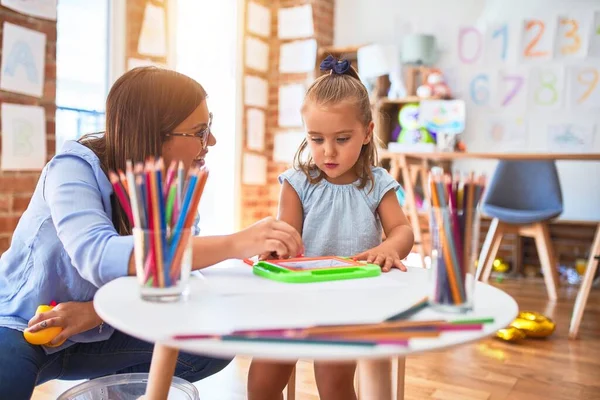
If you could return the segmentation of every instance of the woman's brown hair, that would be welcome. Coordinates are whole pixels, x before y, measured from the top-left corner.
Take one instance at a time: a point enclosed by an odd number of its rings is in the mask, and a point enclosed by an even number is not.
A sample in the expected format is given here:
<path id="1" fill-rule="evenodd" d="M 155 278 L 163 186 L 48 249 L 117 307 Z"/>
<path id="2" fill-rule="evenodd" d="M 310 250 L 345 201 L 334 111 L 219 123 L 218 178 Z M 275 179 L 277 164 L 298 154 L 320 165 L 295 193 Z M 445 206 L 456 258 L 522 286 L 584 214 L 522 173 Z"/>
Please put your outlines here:
<path id="1" fill-rule="evenodd" d="M 329 106 L 336 105 L 342 102 L 349 102 L 355 106 L 357 117 L 366 129 L 373 120 L 368 91 L 361 81 L 357 72 L 346 60 L 337 61 L 332 56 L 328 56 L 321 64 L 321 69 L 330 69 L 330 73 L 317 78 L 307 90 L 302 108 L 304 109 L 309 103 L 321 106 Z M 378 164 L 376 144 L 371 132 L 371 140 L 361 148 L 360 155 L 355 166 L 355 171 L 360 179 L 358 187 L 362 189 L 369 183 L 373 189 L 374 179 L 371 168 Z M 296 168 L 304 172 L 311 183 L 318 183 L 326 176 L 314 163 L 311 155 L 305 160 L 303 154 L 308 146 L 306 137 L 302 142 L 294 158 L 294 164 Z"/>
<path id="2" fill-rule="evenodd" d="M 113 85 L 106 100 L 106 120 L 104 135 L 87 134 L 78 141 L 92 150 L 98 156 L 105 174 L 110 170 L 125 170 L 127 159 L 134 163 L 146 161 L 150 157 L 160 157 L 162 153 L 162 144 L 168 139 L 167 135 L 190 115 L 208 96 L 199 83 L 187 76 L 175 71 L 153 67 L 139 67 L 124 73 Z M 119 234 L 131 234 L 131 228 L 126 216 L 118 202 L 113 202 L 113 221 Z"/>

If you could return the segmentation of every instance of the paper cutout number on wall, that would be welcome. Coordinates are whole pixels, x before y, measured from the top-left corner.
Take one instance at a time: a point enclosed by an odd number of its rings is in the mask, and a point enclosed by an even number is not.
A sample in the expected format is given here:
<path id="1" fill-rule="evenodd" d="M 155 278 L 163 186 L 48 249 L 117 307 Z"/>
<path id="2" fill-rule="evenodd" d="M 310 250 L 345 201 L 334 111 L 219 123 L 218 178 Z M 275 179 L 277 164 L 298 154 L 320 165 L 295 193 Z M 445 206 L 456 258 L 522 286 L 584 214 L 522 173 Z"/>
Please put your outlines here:
<path id="1" fill-rule="evenodd" d="M 459 30 L 458 43 L 458 56 L 462 63 L 469 64 L 474 64 L 480 60 L 484 47 L 484 39 L 482 34 L 476 27 L 464 27 Z"/>
<path id="2" fill-rule="evenodd" d="M 509 88 L 506 93 L 504 98 L 501 101 L 501 107 L 508 107 L 516 96 L 520 92 L 524 85 L 524 77 L 517 75 L 503 75 L 502 80 L 504 84 L 502 87 Z M 510 87 L 510 83 L 512 83 L 512 87 Z"/>
<path id="3" fill-rule="evenodd" d="M 558 91 L 556 85 L 558 81 L 557 77 L 553 71 L 544 70 L 540 75 L 540 80 L 538 83 L 539 85 L 535 91 L 534 97 L 537 104 L 544 106 L 550 106 L 556 104 L 558 101 Z"/>
<path id="4" fill-rule="evenodd" d="M 489 105 L 491 95 L 490 92 L 490 80 L 489 75 L 485 73 L 482 73 L 475 76 L 471 81 L 469 87 L 469 91 L 471 99 L 474 105 L 481 106 L 485 106 Z"/>
<path id="5" fill-rule="evenodd" d="M 523 57 L 526 59 L 546 59 L 550 57 L 549 41 L 548 37 L 547 28 L 545 22 L 540 20 L 534 19 L 536 20 L 528 20 L 524 22 L 524 26 L 523 43 L 524 47 L 523 52 Z"/>
<path id="6" fill-rule="evenodd" d="M 570 39 L 571 43 L 562 45 L 560 50 L 561 54 L 566 55 L 571 55 L 577 53 L 580 49 L 582 44 L 582 40 L 579 31 L 579 24 L 577 20 L 565 18 L 561 18 L 560 23 L 561 27 L 567 27 L 564 37 Z"/>
<path id="7" fill-rule="evenodd" d="M 573 67 L 570 71 L 569 93 L 570 105 L 571 108 L 580 108 L 589 109 L 600 108 L 600 70 L 594 66 L 587 66 L 583 65 Z"/>
<path id="8" fill-rule="evenodd" d="M 501 58 L 505 61 L 507 57 L 508 37 L 508 25 L 504 23 L 501 27 L 494 31 L 493 36 L 492 36 L 494 39 L 502 35 L 502 47 Z"/>
<path id="9" fill-rule="evenodd" d="M 591 69 L 582 71 L 578 75 L 577 79 L 580 84 L 586 86 L 586 90 L 584 92 L 577 100 L 578 103 L 581 104 L 590 97 L 592 93 L 596 88 L 598 84 L 599 78 L 599 73 L 597 69 Z"/>

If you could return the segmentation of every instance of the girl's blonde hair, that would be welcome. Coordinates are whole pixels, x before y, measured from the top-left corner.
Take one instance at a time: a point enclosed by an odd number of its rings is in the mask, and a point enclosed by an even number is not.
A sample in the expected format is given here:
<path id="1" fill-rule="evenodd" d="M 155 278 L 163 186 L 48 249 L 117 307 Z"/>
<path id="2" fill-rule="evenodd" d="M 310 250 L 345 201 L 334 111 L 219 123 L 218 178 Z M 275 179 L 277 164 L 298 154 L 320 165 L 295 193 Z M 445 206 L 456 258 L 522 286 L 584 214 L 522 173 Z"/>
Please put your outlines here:
<path id="1" fill-rule="evenodd" d="M 308 103 L 324 106 L 333 106 L 343 102 L 350 102 L 355 106 L 358 119 L 365 128 L 373 121 L 368 91 L 361 81 L 357 71 L 344 60 L 336 62 L 336 67 L 331 68 L 330 73 L 322 76 L 315 80 L 308 89 L 302 107 L 303 111 Z M 372 134 L 369 142 L 362 146 L 360 155 L 354 167 L 356 173 L 360 179 L 358 187 L 362 189 L 369 183 L 374 187 L 374 177 L 370 168 L 378 164 L 376 145 Z M 305 137 L 295 155 L 294 162 L 296 169 L 303 171 L 311 183 L 318 183 L 326 176 L 314 163 L 311 155 L 304 161 L 303 154 L 309 144 Z M 322 70 L 326 61 L 334 60 L 330 55 L 321 65 Z"/>

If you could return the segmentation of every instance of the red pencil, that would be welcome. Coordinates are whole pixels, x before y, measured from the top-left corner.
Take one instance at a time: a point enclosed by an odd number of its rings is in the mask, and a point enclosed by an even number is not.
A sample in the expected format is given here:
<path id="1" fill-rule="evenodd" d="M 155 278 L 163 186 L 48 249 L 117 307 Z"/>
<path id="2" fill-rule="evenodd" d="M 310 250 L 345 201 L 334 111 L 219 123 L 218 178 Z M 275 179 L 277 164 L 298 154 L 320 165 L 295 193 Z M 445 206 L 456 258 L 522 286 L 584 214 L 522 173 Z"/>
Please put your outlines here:
<path id="1" fill-rule="evenodd" d="M 119 176 L 115 173 L 111 171 L 109 173 L 109 178 L 114 190 L 116 196 L 124 210 L 131 224 L 135 223 L 133 222 L 133 216 L 130 203 L 127 195 L 123 187 L 120 182 Z"/>

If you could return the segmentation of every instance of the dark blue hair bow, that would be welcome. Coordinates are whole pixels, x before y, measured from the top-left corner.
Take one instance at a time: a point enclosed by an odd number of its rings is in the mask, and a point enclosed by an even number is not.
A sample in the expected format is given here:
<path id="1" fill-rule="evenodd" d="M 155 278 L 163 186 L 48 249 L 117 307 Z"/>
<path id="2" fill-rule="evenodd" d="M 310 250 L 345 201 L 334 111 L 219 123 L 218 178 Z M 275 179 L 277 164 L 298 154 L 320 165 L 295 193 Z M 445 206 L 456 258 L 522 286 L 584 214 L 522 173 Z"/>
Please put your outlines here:
<path id="1" fill-rule="evenodd" d="M 340 75 L 344 74 L 350 69 L 350 63 L 346 60 L 337 61 L 332 55 L 328 55 L 321 63 L 320 66 L 320 70 L 325 71 L 329 70 L 334 72 Z"/>

